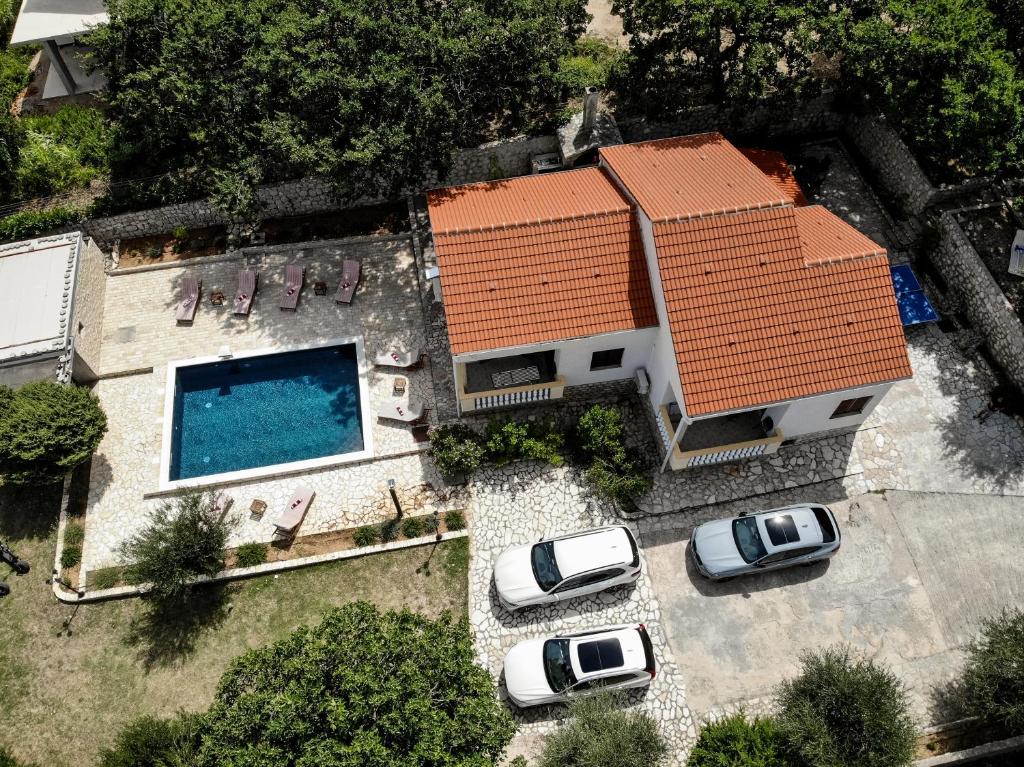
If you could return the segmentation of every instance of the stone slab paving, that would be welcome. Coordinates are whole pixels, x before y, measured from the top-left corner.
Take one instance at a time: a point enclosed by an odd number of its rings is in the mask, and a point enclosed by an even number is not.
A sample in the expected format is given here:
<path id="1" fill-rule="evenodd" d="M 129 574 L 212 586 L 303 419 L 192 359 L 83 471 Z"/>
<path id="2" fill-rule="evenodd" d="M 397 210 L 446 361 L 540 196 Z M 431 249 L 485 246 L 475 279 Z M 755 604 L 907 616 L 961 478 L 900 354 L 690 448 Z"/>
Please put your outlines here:
<path id="1" fill-rule="evenodd" d="M 622 521 L 615 511 L 591 497 L 577 471 L 564 467 L 556 469 L 534 463 L 521 463 L 483 471 L 473 480 L 470 530 L 472 545 L 469 579 L 469 615 L 475 635 L 479 662 L 499 680 L 500 693 L 505 697 L 500 678 L 504 655 L 517 641 L 556 633 L 623 623 L 644 622 L 651 635 L 659 665 L 657 677 L 647 691 L 632 693 L 626 701 L 649 712 L 658 720 L 672 747 L 672 764 L 682 764 L 696 736 L 695 722 L 687 706 L 683 681 L 664 636 L 659 607 L 644 561 L 644 573 L 634 587 L 610 591 L 570 602 L 510 613 L 498 604 L 491 575 L 497 555 L 512 545 L 538 540 L 542 535 L 569 532 Z M 547 706 L 521 711 L 511 707 L 520 729 L 509 751 L 536 757 L 541 736 L 554 730 L 565 713 L 563 706 Z"/>

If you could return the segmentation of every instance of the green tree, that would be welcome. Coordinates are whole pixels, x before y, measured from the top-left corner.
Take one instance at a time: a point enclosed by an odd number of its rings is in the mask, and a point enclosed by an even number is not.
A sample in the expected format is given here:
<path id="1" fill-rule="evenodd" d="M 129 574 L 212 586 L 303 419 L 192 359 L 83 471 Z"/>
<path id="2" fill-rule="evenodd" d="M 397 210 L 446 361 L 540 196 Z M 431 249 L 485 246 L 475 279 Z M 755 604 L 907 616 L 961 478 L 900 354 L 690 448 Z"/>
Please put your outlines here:
<path id="1" fill-rule="evenodd" d="M 122 729 L 111 747 L 102 751 L 98 763 L 99 767 L 187 767 L 193 763 L 202 717 L 195 714 L 181 714 L 173 719 L 162 719 L 146 716 L 135 720 Z"/>
<path id="2" fill-rule="evenodd" d="M 66 473 L 91 458 L 107 429 L 107 420 L 97 398 L 85 388 L 42 381 L 27 384 L 13 392 L 7 387 L 0 386 L 0 484 L 48 484 L 61 480 Z"/>
<path id="3" fill-rule="evenodd" d="M 1024 734 L 1024 610 L 1016 609 L 984 621 L 980 636 L 969 647 L 960 685 L 968 711 L 989 723 L 1002 728 L 1010 734 Z"/>
<path id="4" fill-rule="evenodd" d="M 613 8 L 622 18 L 625 32 L 631 36 L 626 94 L 638 107 L 656 117 L 701 104 L 714 103 L 742 109 L 755 100 L 770 97 L 792 99 L 818 83 L 811 77 L 816 26 L 831 11 L 828 0 L 614 0 Z"/>
<path id="5" fill-rule="evenodd" d="M 687 767 L 790 767 L 785 755 L 784 743 L 773 720 L 769 718 L 756 718 L 750 721 L 740 713 L 703 726 L 688 759 Z"/>
<path id="6" fill-rule="evenodd" d="M 546 739 L 543 752 L 539 760 L 539 767 L 655 767 L 663 761 L 668 752 L 668 746 L 653 718 L 645 712 L 621 709 L 617 698 L 606 694 L 577 700 L 570 705 L 568 722 Z"/>
<path id="7" fill-rule="evenodd" d="M 291 636 L 269 647 L 249 651 L 235 660 L 222 678 L 203 733 L 197 767 L 218 767 L 222 765 L 347 767 L 355 765 L 370 767 L 483 767 L 494 764 L 514 732 L 513 720 L 497 699 L 490 675 L 474 662 L 474 652 L 467 621 L 455 622 L 447 612 L 435 621 L 407 610 L 382 613 L 369 603 L 359 601 L 328 612 L 318 626 L 298 628 Z"/>
<path id="8" fill-rule="evenodd" d="M 906 690 L 892 671 L 866 660 L 852 659 L 846 649 L 829 648 L 817 653 L 808 653 L 801 656 L 802 672 L 797 678 L 782 683 L 777 691 L 778 729 L 786 741 L 796 767 L 902 767 L 910 764 L 915 750 L 916 729 L 910 716 Z"/>
<path id="9" fill-rule="evenodd" d="M 447 424 L 432 430 L 430 436 L 431 454 L 439 471 L 446 476 L 460 475 L 471 476 L 479 469 L 485 456 L 485 449 L 482 436 L 465 424 Z"/>
<path id="10" fill-rule="evenodd" d="M 553 114 L 559 95 L 557 67 L 586 25 L 585 0 L 327 0 L 309 5 L 283 0 L 109 0 L 110 22 L 92 35 L 96 62 L 108 75 L 107 97 L 123 151 L 114 164 L 118 174 L 140 176 L 191 167 L 205 173 L 219 200 L 243 199 L 237 184 L 319 174 L 335 182 L 342 197 L 389 194 L 425 182 L 429 171 L 445 174 L 454 149 L 494 134 L 517 132 Z"/>
<path id="11" fill-rule="evenodd" d="M 1022 60 L 1024 56 L 1024 0 L 989 0 L 988 5 L 999 24 L 1006 33 L 1009 47 L 1017 55 L 1019 65 L 1024 64 Z"/>
<path id="12" fill-rule="evenodd" d="M 159 604 L 167 605 L 180 602 L 187 598 L 196 576 L 212 576 L 224 568 L 225 557 L 224 550 L 228 534 L 228 526 L 211 513 L 211 498 L 206 494 L 190 491 L 162 505 L 155 511 L 146 528 L 122 543 L 122 554 L 131 564 L 126 568 L 125 579 L 132 584 L 152 584 L 150 595 Z"/>

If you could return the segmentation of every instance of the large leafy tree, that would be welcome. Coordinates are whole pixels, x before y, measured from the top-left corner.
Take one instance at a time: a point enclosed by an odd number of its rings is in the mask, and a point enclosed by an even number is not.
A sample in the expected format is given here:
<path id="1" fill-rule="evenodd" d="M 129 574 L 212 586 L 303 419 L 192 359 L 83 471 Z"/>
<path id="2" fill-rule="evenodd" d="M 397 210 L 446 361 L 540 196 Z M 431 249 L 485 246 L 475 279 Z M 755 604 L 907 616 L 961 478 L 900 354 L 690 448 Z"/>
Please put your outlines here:
<path id="1" fill-rule="evenodd" d="M 107 429 L 107 420 L 97 398 L 84 388 L 44 381 L 27 384 L 15 391 L 0 385 L 0 484 L 48 484 L 61 480 L 66 473 L 87 460 L 95 451 Z"/>
<path id="2" fill-rule="evenodd" d="M 114 171 L 137 176 L 188 168 L 203 174 L 228 203 L 239 196 L 238 186 L 319 173 L 333 180 L 345 195 L 387 194 L 424 181 L 426 171 L 446 172 L 453 149 L 495 132 L 519 130 L 553 111 L 558 95 L 557 67 L 588 19 L 583 0 L 326 0 L 314 4 L 289 0 L 109 0 L 110 23 L 92 34 L 96 62 L 108 75 L 107 96 L 123 150 Z"/>
<path id="3" fill-rule="evenodd" d="M 514 725 L 506 709 L 497 700 L 492 680 L 486 670 L 476 665 L 467 622 L 454 622 L 447 613 L 435 621 L 408 611 L 381 613 L 370 603 L 358 602 L 328 612 L 318 627 L 301 627 L 288 638 L 266 648 L 251 651 L 237 658 L 222 678 L 202 734 L 198 766 L 243 765 L 250 767 L 400 767 L 485 767 L 494 764 L 514 732 Z"/>
<path id="4" fill-rule="evenodd" d="M 812 76 L 812 39 L 818 22 L 831 11 L 827 0 L 614 0 L 614 9 L 622 18 L 625 31 L 631 36 L 628 85 L 630 98 L 650 114 L 661 115 L 696 105 L 714 103 L 743 109 L 755 100 L 770 97 L 789 99 L 817 83 Z"/>

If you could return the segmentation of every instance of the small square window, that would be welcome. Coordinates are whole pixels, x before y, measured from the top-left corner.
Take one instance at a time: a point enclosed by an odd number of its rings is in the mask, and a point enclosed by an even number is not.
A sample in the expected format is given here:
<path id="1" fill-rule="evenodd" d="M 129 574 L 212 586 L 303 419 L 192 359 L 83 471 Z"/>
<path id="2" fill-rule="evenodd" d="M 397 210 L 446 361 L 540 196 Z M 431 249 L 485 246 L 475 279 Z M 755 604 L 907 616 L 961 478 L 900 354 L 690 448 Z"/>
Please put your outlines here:
<path id="1" fill-rule="evenodd" d="M 833 413 L 829 418 L 834 419 L 862 413 L 865 408 L 872 398 L 870 396 L 844 400 L 840 403 Z"/>
<path id="2" fill-rule="evenodd" d="M 591 371 L 618 368 L 622 366 L 622 361 L 624 350 L 623 348 L 598 351 L 593 353 L 590 368 Z"/>

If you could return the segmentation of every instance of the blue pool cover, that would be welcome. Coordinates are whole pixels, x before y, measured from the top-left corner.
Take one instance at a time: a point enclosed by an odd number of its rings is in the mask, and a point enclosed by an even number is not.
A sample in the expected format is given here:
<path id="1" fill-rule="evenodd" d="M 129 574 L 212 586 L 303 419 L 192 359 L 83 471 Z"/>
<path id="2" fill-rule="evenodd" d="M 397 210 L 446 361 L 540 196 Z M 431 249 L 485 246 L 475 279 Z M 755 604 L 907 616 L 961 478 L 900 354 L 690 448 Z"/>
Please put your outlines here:
<path id="1" fill-rule="evenodd" d="M 891 266 L 892 278 L 902 325 L 907 326 L 937 321 L 938 316 L 909 265 Z"/>
<path id="2" fill-rule="evenodd" d="M 186 479 L 360 451 L 364 446 L 360 411 L 359 374 L 355 345 L 348 345 L 267 355 L 177 368 L 169 480 Z"/>

